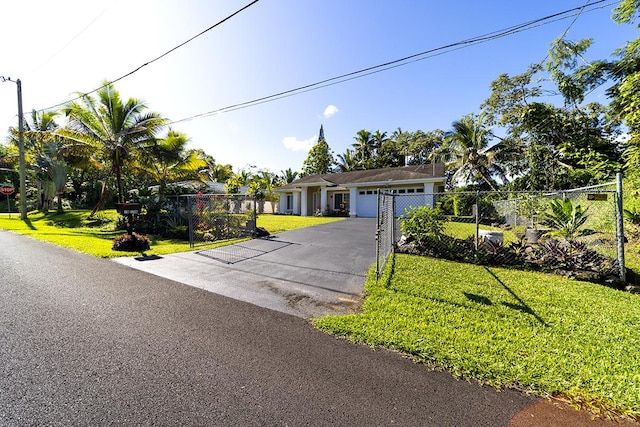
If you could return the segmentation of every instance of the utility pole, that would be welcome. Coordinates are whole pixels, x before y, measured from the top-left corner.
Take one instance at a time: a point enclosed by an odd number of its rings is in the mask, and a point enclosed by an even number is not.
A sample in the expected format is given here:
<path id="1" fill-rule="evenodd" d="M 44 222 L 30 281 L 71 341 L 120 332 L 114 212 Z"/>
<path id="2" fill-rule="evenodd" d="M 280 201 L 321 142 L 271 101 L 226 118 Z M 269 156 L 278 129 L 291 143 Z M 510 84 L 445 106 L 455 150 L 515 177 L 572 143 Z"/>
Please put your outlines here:
<path id="1" fill-rule="evenodd" d="M 22 106 L 22 97 L 21 80 L 18 78 L 16 82 L 17 86 L 18 108 L 18 117 L 19 129 L 18 133 L 19 143 L 19 165 L 20 175 L 19 179 L 20 189 L 20 216 L 21 220 L 27 220 L 26 189 L 26 167 L 25 160 L 24 137 L 23 113 Z"/>
<path id="2" fill-rule="evenodd" d="M 27 219 L 26 194 L 26 170 L 24 146 L 24 128 L 23 121 L 22 98 L 22 91 L 20 78 L 15 81 L 8 77 L 0 76 L 0 82 L 11 81 L 17 84 L 18 112 L 18 124 L 19 157 L 20 205 L 20 217 L 23 221 Z"/>

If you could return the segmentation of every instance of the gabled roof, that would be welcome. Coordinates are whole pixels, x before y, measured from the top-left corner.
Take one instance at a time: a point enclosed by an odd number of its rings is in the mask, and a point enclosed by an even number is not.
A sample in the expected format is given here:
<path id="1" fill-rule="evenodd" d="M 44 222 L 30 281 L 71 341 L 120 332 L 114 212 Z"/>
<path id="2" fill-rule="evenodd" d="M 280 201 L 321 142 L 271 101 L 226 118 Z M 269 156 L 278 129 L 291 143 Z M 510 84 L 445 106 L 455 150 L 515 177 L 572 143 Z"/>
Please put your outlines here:
<path id="1" fill-rule="evenodd" d="M 347 186 L 359 184 L 364 185 L 368 183 L 392 183 L 396 184 L 406 181 L 412 182 L 421 181 L 434 181 L 434 178 L 442 178 L 444 181 L 444 166 L 442 163 L 419 165 L 378 169 L 354 171 L 305 176 L 275 190 L 282 191 L 291 190 L 302 187 L 317 186 Z"/>

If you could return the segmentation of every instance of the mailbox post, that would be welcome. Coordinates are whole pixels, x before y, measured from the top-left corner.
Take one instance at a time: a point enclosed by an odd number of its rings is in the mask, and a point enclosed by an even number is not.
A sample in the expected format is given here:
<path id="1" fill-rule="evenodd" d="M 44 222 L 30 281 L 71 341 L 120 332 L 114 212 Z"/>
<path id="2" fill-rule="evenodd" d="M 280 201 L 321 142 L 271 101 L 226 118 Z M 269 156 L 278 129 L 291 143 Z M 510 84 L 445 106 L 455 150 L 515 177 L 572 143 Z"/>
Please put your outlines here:
<path id="1" fill-rule="evenodd" d="M 119 213 L 127 217 L 127 230 L 129 235 L 133 235 L 133 224 L 135 221 L 135 216 L 139 215 L 142 207 L 142 203 L 132 203 L 128 202 L 126 203 L 116 203 L 116 208 Z"/>

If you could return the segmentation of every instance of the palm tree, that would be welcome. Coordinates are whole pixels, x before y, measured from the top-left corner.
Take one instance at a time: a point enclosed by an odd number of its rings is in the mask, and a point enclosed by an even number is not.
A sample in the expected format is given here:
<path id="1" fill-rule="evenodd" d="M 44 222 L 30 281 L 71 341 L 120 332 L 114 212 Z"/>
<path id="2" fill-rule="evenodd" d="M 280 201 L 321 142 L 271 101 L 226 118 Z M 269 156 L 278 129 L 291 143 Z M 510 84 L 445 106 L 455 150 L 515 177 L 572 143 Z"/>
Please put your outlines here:
<path id="1" fill-rule="evenodd" d="M 166 137 L 161 139 L 155 140 L 142 151 L 138 162 L 134 167 L 141 172 L 147 175 L 155 182 L 159 185 L 158 197 L 159 201 L 163 200 L 168 185 L 186 178 L 206 166 L 206 161 L 202 159 L 198 150 L 186 150 L 186 146 L 190 139 L 184 134 L 170 129 Z"/>
<path id="2" fill-rule="evenodd" d="M 156 136 L 168 121 L 155 112 L 144 112 L 147 108 L 145 103 L 137 99 L 131 98 L 123 103 L 118 92 L 110 82 L 104 82 L 102 87 L 96 92 L 96 98 L 82 93 L 79 99 L 71 102 L 62 109 L 67 118 L 67 125 L 57 133 L 75 145 L 76 150 L 88 153 L 100 164 L 106 164 L 110 166 L 109 175 L 115 174 L 118 194 L 118 202 L 124 202 L 123 174 L 123 167 L 137 155 L 139 148 L 152 145 Z M 106 179 L 102 189 L 100 200 L 92 213 L 96 212 L 104 203 L 106 184 Z"/>
<path id="3" fill-rule="evenodd" d="M 380 160 L 382 160 L 378 157 L 380 149 L 384 146 L 388 149 L 388 144 L 387 144 L 390 140 L 387 135 L 387 132 L 381 132 L 380 130 L 376 130 L 376 132 L 371 135 L 372 157 L 372 166 L 375 170 L 375 168 L 385 167 L 388 159 L 386 159 L 381 164 Z"/>
<path id="4" fill-rule="evenodd" d="M 504 177 L 504 172 L 497 162 L 502 145 L 499 143 L 489 147 L 489 143 L 494 137 L 484 123 L 483 116 L 468 115 L 452 124 L 452 130 L 445 133 L 442 150 L 448 170 L 453 170 L 452 181 L 462 180 L 467 182 L 480 178 L 493 190 L 497 190 L 492 176 L 496 172 Z"/>
<path id="5" fill-rule="evenodd" d="M 228 164 L 224 165 L 215 163 L 209 163 L 207 167 L 200 172 L 203 178 L 209 181 L 215 182 L 222 183 L 226 182 L 229 178 L 233 176 L 233 172 L 232 165 Z"/>
<path id="6" fill-rule="evenodd" d="M 338 160 L 337 165 L 339 171 L 342 172 L 357 170 L 358 168 L 358 164 L 355 157 L 355 153 L 352 149 L 347 148 L 344 154 L 338 154 L 337 156 Z"/>
<path id="7" fill-rule="evenodd" d="M 55 161 L 59 161 L 63 160 L 62 153 L 65 149 L 55 140 L 59 139 L 54 135 L 54 131 L 58 126 L 55 119 L 58 114 L 56 111 L 45 111 L 37 112 L 33 110 L 30 117 L 24 122 L 24 134 L 26 160 L 35 169 L 35 181 L 38 195 L 37 200 L 37 210 L 48 210 L 48 204 L 53 198 L 55 190 L 48 191 L 51 183 L 48 170 L 49 162 L 46 161 L 47 158 Z M 18 129 L 13 127 L 10 130 L 10 139 L 18 147 Z M 52 149 L 58 150 L 52 157 Z"/>
<path id="8" fill-rule="evenodd" d="M 279 178 L 280 182 L 284 184 L 288 184 L 294 181 L 295 181 L 299 174 L 291 169 L 292 168 L 289 168 L 281 172 L 281 174 Z"/>
<path id="9" fill-rule="evenodd" d="M 371 133 L 364 129 L 357 132 L 357 136 L 353 138 L 357 141 L 352 146 L 354 149 L 354 157 L 359 169 L 371 169 L 373 166 L 373 162 L 374 148 Z"/>

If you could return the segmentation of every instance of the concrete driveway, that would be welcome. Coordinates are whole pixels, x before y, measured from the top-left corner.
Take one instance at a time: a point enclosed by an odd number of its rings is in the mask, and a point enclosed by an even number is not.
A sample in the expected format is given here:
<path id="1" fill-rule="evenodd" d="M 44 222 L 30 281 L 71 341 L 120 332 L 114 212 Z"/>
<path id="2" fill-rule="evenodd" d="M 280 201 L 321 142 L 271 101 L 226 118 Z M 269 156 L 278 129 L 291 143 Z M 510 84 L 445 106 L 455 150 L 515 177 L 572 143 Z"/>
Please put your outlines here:
<path id="1" fill-rule="evenodd" d="M 367 271 L 375 261 L 375 219 L 365 218 L 352 218 L 344 220 L 280 233 L 265 239 L 257 239 L 225 247 L 156 257 L 127 257 L 114 259 L 119 263 L 166 278 L 259 306 L 305 318 L 331 313 L 352 313 L 359 305 Z"/>

